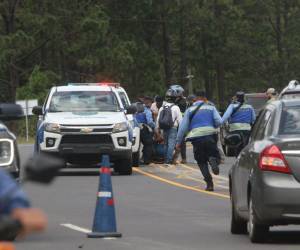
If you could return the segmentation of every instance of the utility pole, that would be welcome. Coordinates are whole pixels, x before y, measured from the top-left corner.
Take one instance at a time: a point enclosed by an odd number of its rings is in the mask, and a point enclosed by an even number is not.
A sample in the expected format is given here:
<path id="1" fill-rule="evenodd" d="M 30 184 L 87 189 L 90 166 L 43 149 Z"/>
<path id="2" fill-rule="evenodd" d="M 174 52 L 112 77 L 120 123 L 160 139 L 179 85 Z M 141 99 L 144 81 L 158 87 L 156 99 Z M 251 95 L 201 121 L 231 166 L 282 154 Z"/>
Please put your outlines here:
<path id="1" fill-rule="evenodd" d="M 192 80 L 194 77 L 195 76 L 191 74 L 191 70 L 189 67 L 187 71 L 188 73 L 189 74 L 185 77 L 188 79 L 188 91 L 189 95 L 193 94 L 193 85 Z"/>

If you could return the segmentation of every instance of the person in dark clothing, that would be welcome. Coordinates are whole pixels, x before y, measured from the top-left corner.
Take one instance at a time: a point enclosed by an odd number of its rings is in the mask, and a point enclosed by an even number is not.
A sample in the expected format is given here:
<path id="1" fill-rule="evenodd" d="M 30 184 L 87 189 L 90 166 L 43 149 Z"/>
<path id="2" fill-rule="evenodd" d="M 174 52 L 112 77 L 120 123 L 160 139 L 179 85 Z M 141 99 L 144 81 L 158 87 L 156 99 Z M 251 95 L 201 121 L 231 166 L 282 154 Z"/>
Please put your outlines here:
<path id="1" fill-rule="evenodd" d="M 176 141 L 176 148 L 179 150 L 187 132 L 186 140 L 191 141 L 194 150 L 194 157 L 197 162 L 205 181 L 207 184 L 206 191 L 213 191 L 214 189 L 213 180 L 208 167 L 208 162 L 211 167 L 214 174 L 219 175 L 219 169 L 220 157 L 217 145 L 217 129 L 222 123 L 222 119 L 219 114 L 215 106 L 208 103 L 205 92 L 200 90 L 197 94 L 197 100 L 192 107 L 188 108 L 185 113 L 183 120 L 180 125 L 179 128 Z"/>

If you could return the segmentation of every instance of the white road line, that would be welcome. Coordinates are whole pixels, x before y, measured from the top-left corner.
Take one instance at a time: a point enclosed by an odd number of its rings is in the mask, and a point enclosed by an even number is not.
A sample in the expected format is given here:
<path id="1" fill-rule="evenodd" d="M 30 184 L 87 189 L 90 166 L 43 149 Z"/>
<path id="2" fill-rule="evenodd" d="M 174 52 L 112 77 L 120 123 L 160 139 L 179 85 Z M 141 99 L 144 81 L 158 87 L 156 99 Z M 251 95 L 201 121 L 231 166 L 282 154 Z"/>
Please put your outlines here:
<path id="1" fill-rule="evenodd" d="M 84 233 L 91 233 L 91 230 L 84 228 L 71 224 L 65 223 L 67 224 L 61 224 L 59 225 L 70 229 L 76 231 Z"/>

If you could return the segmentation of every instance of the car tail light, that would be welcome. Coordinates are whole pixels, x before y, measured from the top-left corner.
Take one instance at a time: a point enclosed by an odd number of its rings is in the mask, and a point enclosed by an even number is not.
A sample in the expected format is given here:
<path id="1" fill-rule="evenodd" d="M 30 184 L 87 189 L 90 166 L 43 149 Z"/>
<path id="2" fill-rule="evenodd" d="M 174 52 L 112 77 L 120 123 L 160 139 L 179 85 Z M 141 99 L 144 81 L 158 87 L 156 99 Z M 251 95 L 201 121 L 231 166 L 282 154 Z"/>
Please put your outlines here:
<path id="1" fill-rule="evenodd" d="M 259 166 L 261 170 L 268 171 L 272 171 L 286 173 L 291 173 L 291 171 L 284 157 L 279 148 L 275 145 L 271 145 L 271 146 L 266 147 L 262 152 L 260 156 Z"/>

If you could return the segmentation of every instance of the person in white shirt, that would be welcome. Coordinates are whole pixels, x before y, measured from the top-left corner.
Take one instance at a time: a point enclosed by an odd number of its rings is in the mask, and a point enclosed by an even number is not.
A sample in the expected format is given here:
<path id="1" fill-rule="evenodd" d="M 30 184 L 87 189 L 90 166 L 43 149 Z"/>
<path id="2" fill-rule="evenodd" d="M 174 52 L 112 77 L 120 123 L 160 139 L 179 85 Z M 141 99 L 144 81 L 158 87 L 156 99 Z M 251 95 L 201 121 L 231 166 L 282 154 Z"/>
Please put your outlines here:
<path id="1" fill-rule="evenodd" d="M 159 109 L 156 126 L 158 134 L 162 129 L 164 140 L 164 161 L 167 166 L 173 162 L 173 154 L 175 147 L 178 127 L 182 120 L 182 115 L 179 107 L 175 103 L 177 95 L 176 91 L 172 89 L 168 89 L 165 97 L 166 103 Z"/>

